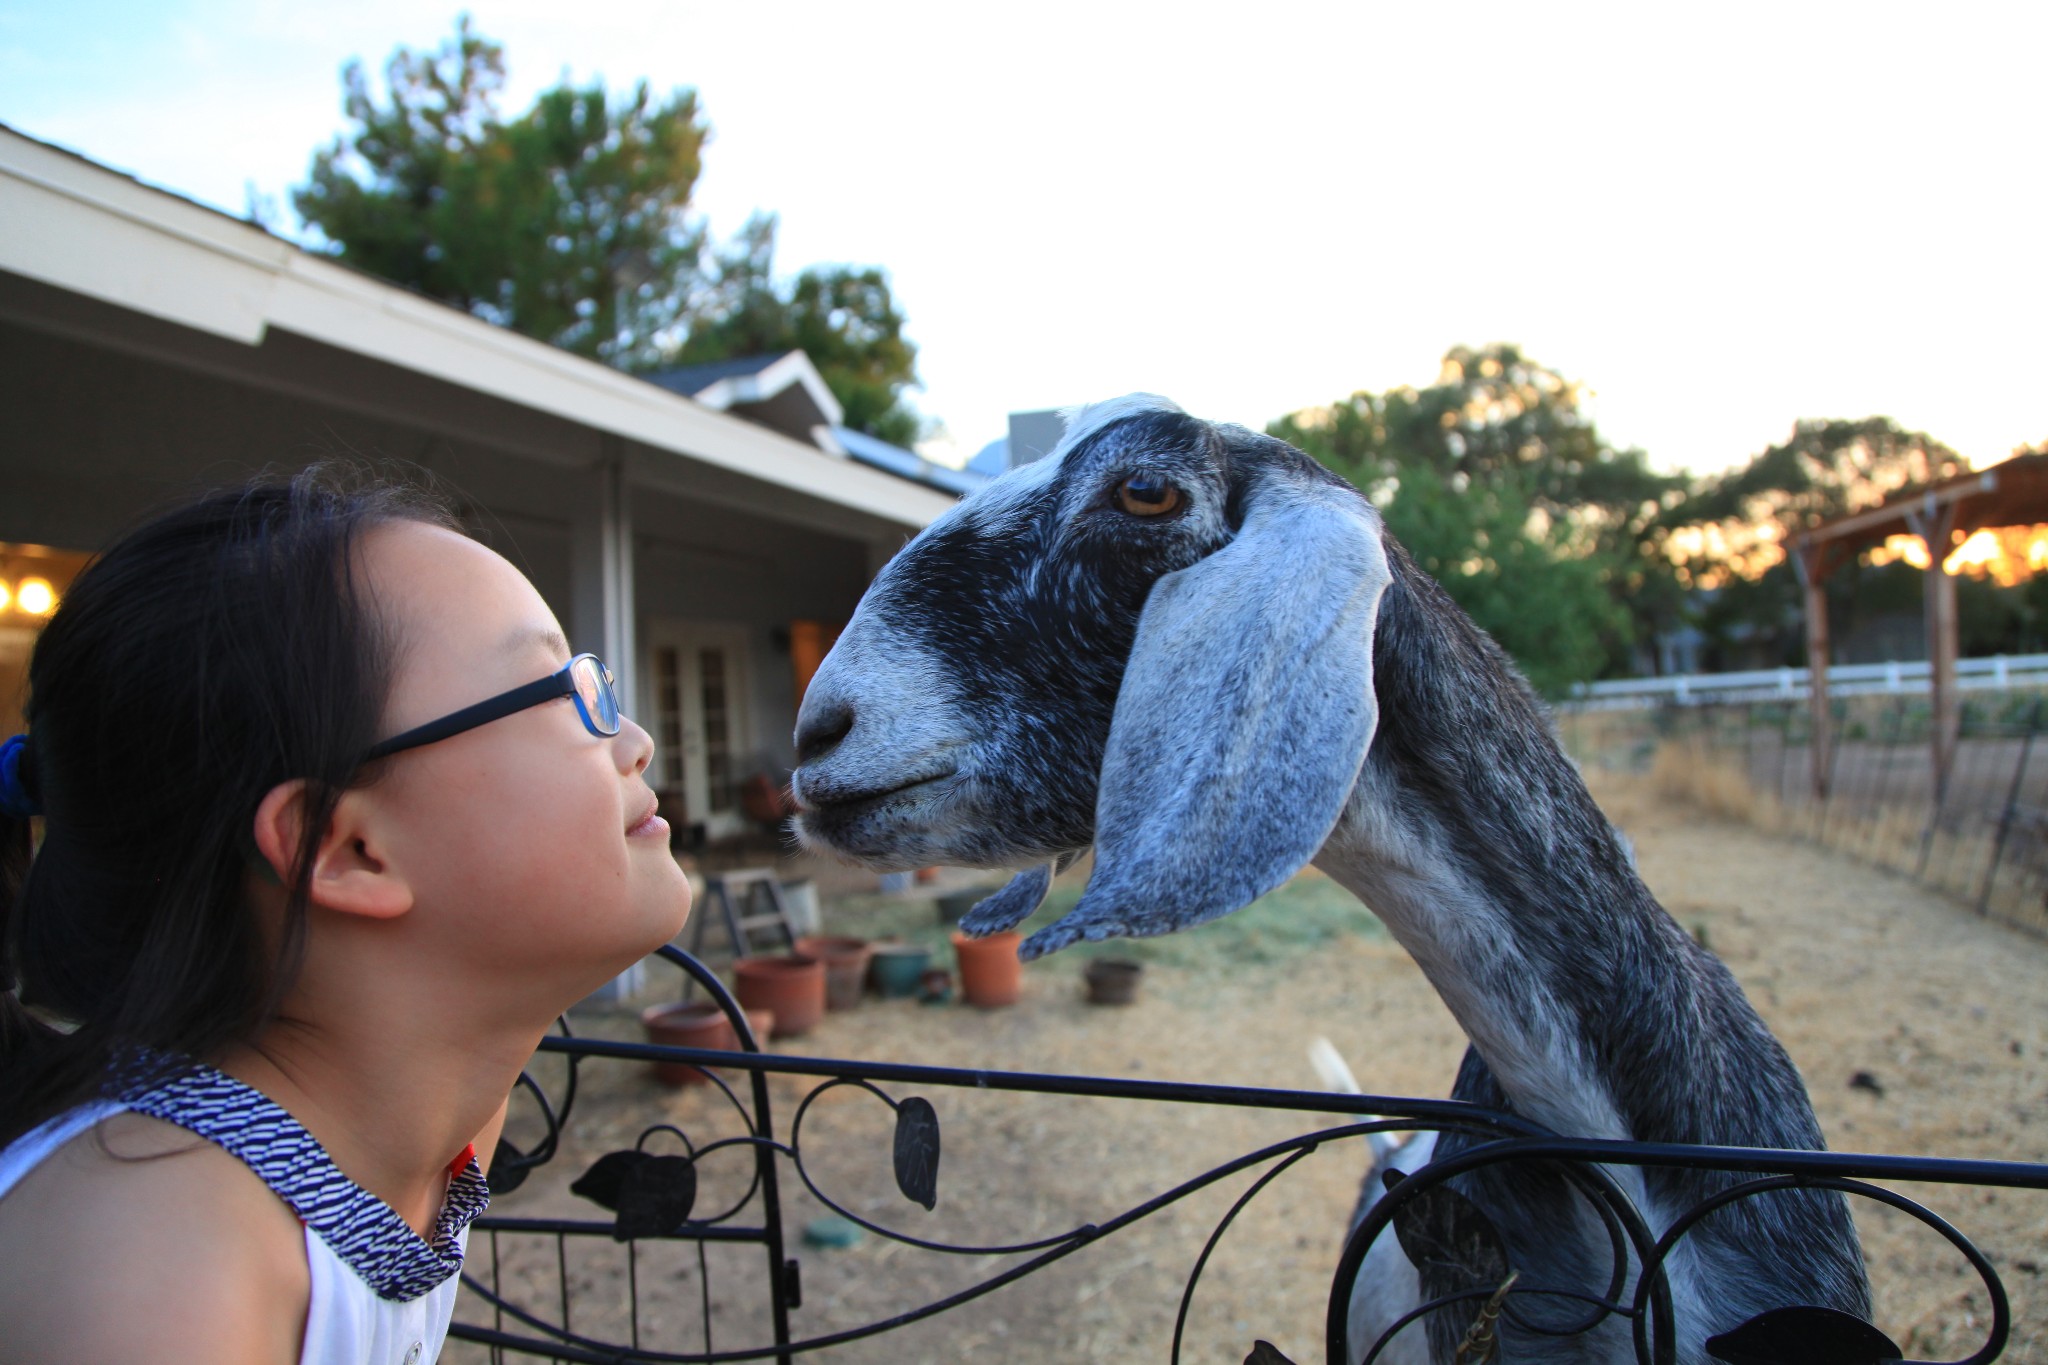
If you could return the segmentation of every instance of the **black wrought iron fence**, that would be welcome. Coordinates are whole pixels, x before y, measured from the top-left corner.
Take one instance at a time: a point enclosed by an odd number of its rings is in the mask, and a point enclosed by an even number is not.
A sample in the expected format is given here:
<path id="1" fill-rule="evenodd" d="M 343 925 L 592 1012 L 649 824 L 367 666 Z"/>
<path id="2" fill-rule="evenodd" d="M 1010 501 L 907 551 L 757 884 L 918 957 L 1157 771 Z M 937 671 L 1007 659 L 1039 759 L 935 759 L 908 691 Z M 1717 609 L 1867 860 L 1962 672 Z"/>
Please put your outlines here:
<path id="1" fill-rule="evenodd" d="M 550 1216 L 486 1216 L 473 1227 L 464 1305 L 450 1336 L 504 1357 L 583 1362 L 784 1361 L 959 1311 L 1234 1176 L 1253 1177 L 1216 1223 L 1187 1272 L 1165 1358 L 1179 1362 L 1205 1267 L 1241 1212 L 1306 1158 L 1393 1130 L 1459 1132 L 1473 1145 L 1398 1182 L 1351 1229 L 1328 1293 L 1323 1351 L 1330 1362 L 1372 1362 L 1437 1318 L 1465 1362 L 1492 1360 L 1502 1324 L 1555 1337 L 1618 1336 L 1641 1365 L 1668 1365 L 1678 1359 L 1668 1264 L 1690 1231 L 1727 1204 L 1793 1189 L 1833 1189 L 1915 1218 L 1953 1249 L 1954 1271 L 1981 1284 L 1983 1342 L 1958 1365 L 1998 1361 L 2012 1336 L 2012 1306 L 1996 1263 L 1961 1230 L 1897 1188 L 1937 1184 L 2028 1191 L 2048 1228 L 2048 1166 L 1989 1161 L 1627 1143 L 1556 1137 L 1514 1116 L 1449 1101 L 962 1069 L 772 1055 L 756 1051 L 743 1015 L 711 971 L 672 947 L 661 954 L 721 1002 L 748 1051 L 738 1054 L 575 1037 L 565 1028 L 542 1048 L 558 1065 L 555 1082 L 522 1085 L 546 1135 L 530 1150 L 502 1147 L 491 1176 L 500 1191 L 567 1174 L 580 1212 Z M 874 1164 L 905 1203 L 932 1209 L 944 1182 L 945 1137 L 927 1093 L 958 1088 L 1076 1099 L 1255 1107 L 1297 1114 L 1313 1127 L 1188 1176 L 1158 1195 L 1042 1236 L 1007 1237 L 995 1229 L 969 1243 L 922 1237 L 818 1178 L 805 1120 L 826 1097 L 851 1094 L 888 1112 L 892 1138 Z M 966 1286 L 876 1321 L 837 1321 L 805 1310 L 801 1266 L 784 1237 L 784 1174 L 849 1223 L 907 1250 L 986 1264 Z M 1502 1239 L 1455 1187 L 1460 1175 L 1502 1163 L 1538 1163 L 1565 1179 L 1608 1232 L 1613 1252 L 1601 1283 L 1555 1283 L 1510 1264 Z M 739 1125 L 731 1135 L 706 1138 L 670 1122 L 649 1125 L 575 1173 L 547 1173 L 573 1120 L 582 1070 L 662 1061 L 703 1066 Z M 1795 1364 L 1901 1359 L 1883 1326 L 1789 1304 L 1708 1343 L 1717 1360 Z M 1350 1286 L 1371 1247 L 1390 1231 L 1409 1260 L 1450 1268 L 1460 1288 L 1417 1307 L 1368 1341 L 1350 1338 Z M 1719 1192 L 1656 1226 L 1630 1198 L 1630 1171 L 1654 1166 L 1724 1173 Z M 765 1079 L 773 1073 L 821 1079 L 780 1127 Z M 623 1303 L 608 1310 L 589 1302 L 595 1256 L 623 1269 Z M 751 1336 L 721 1339 L 718 1306 L 738 1295 L 759 1300 Z M 1268 1365 L 1288 1359 L 1251 1326 L 1227 1354 Z M 712 1249 L 748 1255 L 714 1288 Z M 678 1312 L 676 1285 L 695 1286 L 695 1312 Z"/>
<path id="2" fill-rule="evenodd" d="M 1803 837 L 1909 876 L 2014 927 L 2048 937 L 2048 747 L 2041 739 L 2048 712 L 2040 693 L 1977 693 L 1963 700 L 1959 734 L 1947 774 L 1937 774 L 1932 739 L 1933 711 L 1924 696 L 1839 698 L 1831 708 L 1832 744 L 1815 746 L 1812 715 L 1804 699 L 1688 706 L 1562 716 L 1559 726 L 1568 748 L 1582 760 L 1622 760 L 1636 766 L 1687 764 L 1692 772 L 1665 775 L 1696 783 L 1706 800 L 1731 808 L 1744 803 L 1757 823 Z M 1826 762 L 1825 781 L 1816 781 L 1815 762 Z M 1741 791 L 1713 789 L 1732 777 Z"/>

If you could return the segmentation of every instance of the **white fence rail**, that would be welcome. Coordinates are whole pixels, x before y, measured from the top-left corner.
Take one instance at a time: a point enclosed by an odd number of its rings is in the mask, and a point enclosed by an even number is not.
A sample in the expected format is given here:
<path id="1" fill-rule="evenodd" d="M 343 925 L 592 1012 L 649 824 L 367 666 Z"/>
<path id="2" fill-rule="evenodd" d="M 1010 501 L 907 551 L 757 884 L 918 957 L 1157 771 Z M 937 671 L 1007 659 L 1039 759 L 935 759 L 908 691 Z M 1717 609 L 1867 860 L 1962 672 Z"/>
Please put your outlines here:
<path id="1" fill-rule="evenodd" d="M 1576 685 L 1560 710 L 1596 710 L 1805 698 L 1809 693 L 1811 671 L 1803 667 L 1607 681 Z M 1926 691 L 1931 667 L 1925 660 L 1829 667 L 1827 674 L 1829 695 L 1900 694 Z M 2048 688 L 2048 653 L 1958 660 L 1958 685 L 1962 689 Z"/>

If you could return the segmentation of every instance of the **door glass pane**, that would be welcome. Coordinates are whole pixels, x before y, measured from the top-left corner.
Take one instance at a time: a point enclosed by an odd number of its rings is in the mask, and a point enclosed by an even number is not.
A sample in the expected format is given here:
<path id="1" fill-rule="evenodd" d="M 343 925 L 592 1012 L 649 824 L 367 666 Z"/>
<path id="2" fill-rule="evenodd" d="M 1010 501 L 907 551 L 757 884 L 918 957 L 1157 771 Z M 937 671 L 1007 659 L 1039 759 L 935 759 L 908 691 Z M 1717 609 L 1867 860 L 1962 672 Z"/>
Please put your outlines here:
<path id="1" fill-rule="evenodd" d="M 699 653 L 708 808 L 713 812 L 731 811 L 735 804 L 726 666 L 723 649 L 702 649 Z"/>
<path id="2" fill-rule="evenodd" d="M 656 706 L 656 738 L 661 785 L 679 797 L 684 783 L 680 660 L 675 647 L 661 647 L 654 651 L 654 679 Z"/>

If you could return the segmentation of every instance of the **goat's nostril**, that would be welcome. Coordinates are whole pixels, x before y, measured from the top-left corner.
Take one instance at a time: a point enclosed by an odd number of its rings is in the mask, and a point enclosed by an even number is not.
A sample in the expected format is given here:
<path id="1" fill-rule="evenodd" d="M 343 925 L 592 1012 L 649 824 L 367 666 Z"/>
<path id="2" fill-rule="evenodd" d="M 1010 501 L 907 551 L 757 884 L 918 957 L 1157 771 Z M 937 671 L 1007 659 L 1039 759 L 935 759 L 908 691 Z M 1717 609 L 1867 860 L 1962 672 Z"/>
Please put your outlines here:
<path id="1" fill-rule="evenodd" d="M 796 740 L 797 755 L 799 766 L 819 760 L 831 751 L 851 730 L 855 721 L 855 713 L 851 705 L 841 702 L 832 702 L 813 709 L 807 706 L 800 717 Z"/>

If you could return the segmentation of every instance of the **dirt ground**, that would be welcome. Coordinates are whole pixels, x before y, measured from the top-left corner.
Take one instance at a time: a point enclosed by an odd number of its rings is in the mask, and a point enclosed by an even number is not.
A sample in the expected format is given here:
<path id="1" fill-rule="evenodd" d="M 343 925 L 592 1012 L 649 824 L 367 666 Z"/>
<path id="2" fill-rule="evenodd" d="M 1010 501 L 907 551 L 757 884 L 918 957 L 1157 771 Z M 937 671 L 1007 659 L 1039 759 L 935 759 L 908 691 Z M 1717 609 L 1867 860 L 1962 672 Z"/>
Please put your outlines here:
<path id="1" fill-rule="evenodd" d="M 1983 920 L 1909 882 L 1833 854 L 1669 805 L 1615 778 L 1596 789 L 1609 813 L 1633 840 L 1645 878 L 1676 917 L 1726 959 L 1804 1073 L 1832 1146 L 1844 1150 L 2048 1162 L 2048 944 Z M 872 1000 L 776 1050 L 871 1060 L 1315 1089 L 1306 1044 L 1327 1035 L 1371 1093 L 1442 1096 L 1464 1045 L 1460 1032 L 1405 953 L 1382 936 L 1348 935 L 1231 970 L 1166 959 L 1149 964 L 1139 1004 L 1118 1010 L 1085 1005 L 1074 960 L 1032 964 L 1021 1004 L 996 1012 Z M 1108 1219 L 1226 1160 L 1327 1125 L 1310 1115 L 930 1089 L 944 1141 L 935 1212 L 906 1202 L 891 1179 L 892 1115 L 876 1097 L 844 1087 L 819 1094 L 799 1133 L 808 1176 L 846 1206 L 905 1235 L 950 1243 L 1019 1244 Z M 991 1295 L 924 1322 L 808 1356 L 826 1362 L 1166 1360 L 1188 1272 L 1256 1171 L 1234 1176 Z M 1329 1144 L 1293 1167 L 1245 1207 L 1211 1255 L 1187 1313 L 1182 1360 L 1241 1362 L 1260 1336 L 1302 1363 L 1322 1360 L 1324 1304 L 1367 1153 L 1357 1140 Z M 728 1351 L 766 1339 L 758 1248 L 625 1250 L 601 1239 L 579 1239 L 559 1265 L 552 1239 L 501 1238 L 498 1273 L 505 1290 L 553 1317 L 566 1273 L 576 1329 L 624 1340 L 627 1286 L 638 1284 L 642 1344 L 672 1351 L 702 1350 L 706 1277 L 715 1347 Z M 785 1221 L 804 1284 L 798 1338 L 874 1323 L 964 1288 L 1018 1260 L 936 1254 L 868 1235 L 849 1249 L 804 1245 L 803 1227 L 826 1212 L 783 1161 Z M 1877 1322 L 1914 1357 L 1959 1359 L 1980 1345 L 1986 1298 L 1959 1255 L 1903 1215 L 1863 1202 L 1856 1209 L 1877 1294 Z M 633 1065 L 587 1065 L 569 1137 L 556 1163 L 492 1209 L 518 1218 L 597 1213 L 563 1187 L 601 1153 L 630 1145 L 649 1124 L 674 1123 L 697 1144 L 739 1132 L 724 1101 L 706 1088 L 666 1091 Z M 2005 1361 L 2048 1363 L 2048 1191 L 1908 1188 L 1988 1253 L 2012 1296 L 2016 1327 Z M 698 1213 L 744 1192 L 750 1163 L 739 1148 L 706 1157 Z M 780 1130 L 814 1082 L 779 1077 L 770 1084 Z M 585 1030 L 630 1036 L 630 1013 L 584 1019 Z M 481 1348 L 451 1343 L 445 1360 L 483 1360 Z M 488 1278 L 491 1260 L 480 1238 L 471 1265 Z M 682 1149 L 664 1134 L 648 1150 Z M 461 1316 L 488 1323 L 472 1300 Z"/>

